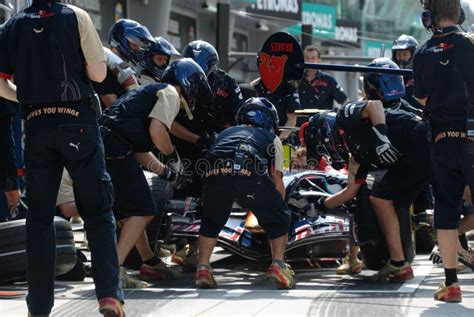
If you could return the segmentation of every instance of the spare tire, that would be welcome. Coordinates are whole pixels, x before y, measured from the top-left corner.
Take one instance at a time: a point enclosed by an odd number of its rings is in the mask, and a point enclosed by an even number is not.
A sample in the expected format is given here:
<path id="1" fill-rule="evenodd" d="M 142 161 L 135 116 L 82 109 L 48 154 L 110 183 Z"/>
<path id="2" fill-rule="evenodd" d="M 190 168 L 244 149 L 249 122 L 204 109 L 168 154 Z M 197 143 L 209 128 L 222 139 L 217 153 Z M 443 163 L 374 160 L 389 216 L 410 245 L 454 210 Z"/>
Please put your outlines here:
<path id="1" fill-rule="evenodd" d="M 158 215 L 162 214 L 167 203 L 173 196 L 173 188 L 170 182 L 166 180 L 161 178 L 155 174 L 150 172 L 144 171 L 144 173 L 148 183 L 156 209 L 157 209 Z"/>
<path id="2" fill-rule="evenodd" d="M 11 282 L 15 281 L 26 280 L 26 250 L 25 239 L 26 219 L 16 220 L 3 223 L 0 223 L 0 283 Z M 69 272 L 76 264 L 76 251 L 74 243 L 74 237 L 70 223 L 64 219 L 59 217 L 55 217 L 54 221 L 56 229 L 56 275 L 60 275 Z"/>

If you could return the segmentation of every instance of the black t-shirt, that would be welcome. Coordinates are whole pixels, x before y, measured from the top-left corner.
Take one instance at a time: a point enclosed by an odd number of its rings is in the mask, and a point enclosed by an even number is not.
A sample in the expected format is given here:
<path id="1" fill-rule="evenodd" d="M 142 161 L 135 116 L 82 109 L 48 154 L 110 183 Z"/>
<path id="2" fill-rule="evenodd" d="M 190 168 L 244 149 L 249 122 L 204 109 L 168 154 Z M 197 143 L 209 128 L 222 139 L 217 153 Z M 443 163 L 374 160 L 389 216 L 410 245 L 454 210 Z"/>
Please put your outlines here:
<path id="1" fill-rule="evenodd" d="M 214 74 L 210 76 L 209 81 L 213 93 L 214 99 L 210 105 L 201 104 L 197 104 L 193 112 L 193 120 L 189 120 L 188 116 L 182 115 L 176 116 L 176 121 L 183 125 L 185 128 L 194 133 L 201 136 L 207 133 L 211 136 L 214 132 L 218 133 L 231 126 L 235 125 L 235 116 L 243 103 L 243 99 L 240 88 L 234 79 L 222 70 L 217 70 Z M 171 135 L 173 143 L 180 154 L 189 159 L 195 159 L 201 157 L 201 152 L 193 144 Z"/>
<path id="2" fill-rule="evenodd" d="M 15 116 L 18 111 L 19 105 L 16 103 L 10 101 L 3 98 L 0 98 L 0 118 L 12 117 Z"/>
<path id="3" fill-rule="evenodd" d="M 94 90 L 99 96 L 111 94 L 116 95 L 118 99 L 121 96 L 125 93 L 125 91 L 120 85 L 117 80 L 117 78 L 112 72 L 108 67 L 106 77 L 101 83 L 93 82 L 92 81 Z M 105 107 L 102 103 L 102 107 L 105 108 Z"/>
<path id="4" fill-rule="evenodd" d="M 0 77 L 10 79 L 13 74 L 17 88 L 17 98 L 22 105 L 49 105 L 61 102 L 69 102 L 87 99 L 92 94 L 92 90 L 85 66 L 86 62 L 98 62 L 100 59 L 97 51 L 99 42 L 96 34 L 89 34 L 92 30 L 92 23 L 87 13 L 76 7 L 54 1 L 33 1 L 33 3 L 17 14 L 13 15 L 3 27 L 0 38 Z M 83 51 L 82 45 L 86 45 L 88 49 Z"/>
<path id="5" fill-rule="evenodd" d="M 244 102 L 240 88 L 236 81 L 225 72 L 219 69 L 209 76 L 209 80 L 214 98 L 213 104 L 214 112 L 210 122 L 214 125 L 214 131 L 219 132 L 226 128 L 235 124 L 235 117 L 238 111 Z"/>
<path id="6" fill-rule="evenodd" d="M 361 119 L 361 112 L 367 105 L 368 101 L 360 101 L 358 102 L 351 102 L 342 106 L 337 115 L 336 120 L 336 127 L 346 142 L 350 152 L 356 161 L 362 165 L 369 166 L 373 169 L 381 168 L 378 157 L 375 150 L 376 137 L 372 129 L 372 124 L 369 119 Z M 413 128 L 422 122 L 415 114 L 407 112 L 398 108 L 385 108 L 386 123 L 388 128 L 388 137 L 392 144 L 404 155 L 415 150 L 414 145 L 423 140 L 414 140 L 412 132 Z M 417 139 L 419 134 L 416 134 Z"/>
<path id="7" fill-rule="evenodd" d="M 407 102 L 413 107 L 417 109 L 423 109 L 423 106 L 415 99 L 414 94 L 414 78 L 411 74 L 410 76 L 404 76 L 405 92 L 406 92 L 404 97 L 402 98 Z"/>
<path id="8" fill-rule="evenodd" d="M 295 113 L 295 110 L 300 109 L 300 103 L 298 93 L 296 90 L 291 94 L 284 96 L 279 96 L 275 94 L 268 92 L 264 87 L 259 79 L 255 84 L 255 88 L 259 97 L 264 97 L 268 99 L 276 108 L 278 113 L 280 126 L 284 126 L 287 121 L 287 114 Z"/>
<path id="9" fill-rule="evenodd" d="M 414 55 L 413 67 L 415 83 L 414 95 L 418 98 L 427 98 L 427 109 L 430 116 L 431 126 L 436 130 L 444 128 L 466 130 L 466 107 L 467 103 L 474 104 L 474 33 L 459 33 L 457 27 L 451 26 L 436 32 L 433 37 L 417 49 Z"/>
<path id="10" fill-rule="evenodd" d="M 332 76 L 324 72 L 318 71 L 314 79 L 309 82 L 305 77 L 301 81 L 298 88 L 300 103 L 304 109 L 333 109 L 333 103 L 335 99 L 341 105 L 347 98 L 347 97 L 342 88 Z"/>
<path id="11" fill-rule="evenodd" d="M 193 120 L 189 120 L 187 116 L 179 116 L 175 119 L 192 132 L 201 135 L 206 131 L 213 132 L 220 132 L 226 128 L 235 125 L 235 117 L 240 107 L 243 103 L 243 98 L 239 87 L 235 80 L 222 70 L 218 70 L 208 79 L 213 93 L 214 99 L 210 105 L 202 104 L 197 104 L 193 112 Z"/>
<path id="12" fill-rule="evenodd" d="M 267 130 L 259 127 L 235 126 L 222 131 L 218 136 L 211 149 L 207 152 L 205 156 L 209 163 L 213 164 L 220 159 L 228 160 L 232 160 L 236 163 L 237 158 L 235 153 L 243 153 L 245 157 L 249 160 L 246 168 L 253 170 L 258 163 L 261 168 L 265 169 L 275 164 L 276 153 L 275 142 L 276 135 Z"/>

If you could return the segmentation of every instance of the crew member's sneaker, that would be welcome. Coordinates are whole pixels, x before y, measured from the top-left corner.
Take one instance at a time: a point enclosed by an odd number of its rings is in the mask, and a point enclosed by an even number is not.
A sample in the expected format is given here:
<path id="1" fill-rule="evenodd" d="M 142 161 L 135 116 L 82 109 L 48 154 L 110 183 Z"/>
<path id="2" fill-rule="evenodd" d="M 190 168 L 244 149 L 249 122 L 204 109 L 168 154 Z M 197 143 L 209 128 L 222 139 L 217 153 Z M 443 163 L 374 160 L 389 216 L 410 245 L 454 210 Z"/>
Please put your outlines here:
<path id="1" fill-rule="evenodd" d="M 467 250 L 461 249 L 463 250 L 458 251 L 458 260 L 467 267 L 468 267 L 473 270 L 474 270 L 474 252 L 470 249 L 471 250 Z"/>
<path id="2" fill-rule="evenodd" d="M 266 278 L 272 282 L 280 289 L 290 289 L 295 288 L 294 272 L 288 264 L 285 268 L 280 267 L 277 263 L 272 263 L 268 268 L 266 274 Z"/>
<path id="3" fill-rule="evenodd" d="M 131 276 L 121 267 L 120 270 L 120 277 L 123 290 L 124 289 L 136 289 L 147 288 L 151 285 L 150 284 L 146 282 Z"/>
<path id="4" fill-rule="evenodd" d="M 70 221 L 71 221 L 72 224 L 82 224 L 84 223 L 81 217 L 79 216 L 73 216 Z"/>
<path id="5" fill-rule="evenodd" d="M 414 278 L 413 271 L 411 265 L 407 262 L 401 267 L 393 266 L 389 262 L 376 274 L 371 277 L 371 280 L 379 282 L 404 282 L 410 280 Z"/>
<path id="6" fill-rule="evenodd" d="M 336 269 L 336 274 L 340 275 L 351 274 L 358 274 L 361 272 L 362 268 L 362 264 L 360 260 L 356 257 L 350 257 L 348 254 L 344 259 L 342 264 Z"/>
<path id="7" fill-rule="evenodd" d="M 439 286 L 438 290 L 434 293 L 434 299 L 439 301 L 452 302 L 461 302 L 462 300 L 462 295 L 460 287 L 458 283 L 454 283 L 448 287 L 447 288 L 444 282 L 442 282 Z"/>
<path id="8" fill-rule="evenodd" d="M 171 258 L 171 262 L 183 266 L 183 270 L 188 271 L 195 271 L 197 267 L 197 260 L 198 256 L 196 248 L 191 246 L 188 244 L 180 250 L 173 253 Z"/>
<path id="9" fill-rule="evenodd" d="M 212 269 L 209 265 L 201 264 L 202 265 L 198 265 L 196 272 L 196 288 L 201 289 L 205 289 L 216 288 L 217 284 L 214 278 L 213 274 Z"/>
<path id="10" fill-rule="evenodd" d="M 149 282 L 153 282 L 161 280 L 171 280 L 178 279 L 183 276 L 181 273 L 169 266 L 162 261 L 158 264 L 153 266 L 148 265 L 144 263 L 140 268 L 140 273 L 139 277 L 143 280 Z"/>
<path id="11" fill-rule="evenodd" d="M 114 298 L 110 297 L 106 297 L 108 298 L 103 298 L 99 300 L 99 312 L 105 317 L 123 317 L 126 315 L 125 314 L 122 307 L 122 303 L 118 300 Z"/>
<path id="12" fill-rule="evenodd" d="M 169 250 L 162 247 L 159 247 L 157 251 L 156 253 L 155 251 L 156 256 L 160 258 L 163 258 L 168 257 L 172 255 L 172 252 Z"/>

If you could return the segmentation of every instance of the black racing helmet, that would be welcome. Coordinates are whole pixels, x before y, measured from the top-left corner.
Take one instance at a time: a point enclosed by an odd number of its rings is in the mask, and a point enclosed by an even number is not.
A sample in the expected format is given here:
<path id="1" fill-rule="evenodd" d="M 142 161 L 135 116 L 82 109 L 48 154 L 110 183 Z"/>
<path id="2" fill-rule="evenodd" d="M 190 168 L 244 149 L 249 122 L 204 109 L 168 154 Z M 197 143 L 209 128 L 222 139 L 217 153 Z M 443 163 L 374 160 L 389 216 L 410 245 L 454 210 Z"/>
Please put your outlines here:
<path id="1" fill-rule="evenodd" d="M 330 165 L 335 169 L 339 169 L 343 168 L 349 156 L 348 148 L 346 147 L 343 139 L 337 130 L 336 123 L 336 113 L 328 110 L 314 115 L 309 119 L 309 123 L 305 129 L 304 134 L 304 139 L 307 150 L 307 159 L 319 161 L 323 156 L 328 159 Z"/>
<path id="2" fill-rule="evenodd" d="M 247 100 L 240 108 L 237 114 L 237 124 L 249 124 L 266 129 L 273 133 L 278 134 L 279 120 L 277 111 L 275 107 L 268 99 L 261 97 L 252 97 Z"/>
<path id="3" fill-rule="evenodd" d="M 181 88 L 182 92 L 181 92 L 191 111 L 193 110 L 196 104 L 196 100 L 212 100 L 212 92 L 204 72 L 200 66 L 193 60 L 189 58 L 184 58 L 171 62 L 165 71 L 162 78 L 162 82 L 174 85 L 179 85 Z"/>
<path id="4" fill-rule="evenodd" d="M 155 41 L 151 43 L 149 47 L 146 52 L 146 56 L 144 62 L 144 68 L 158 80 L 162 80 L 161 79 L 165 70 L 168 66 L 170 62 L 171 57 L 179 57 L 182 55 L 176 49 L 169 41 L 162 37 L 154 37 Z M 163 66 L 159 66 L 154 63 L 153 58 L 155 54 L 159 54 L 167 56 L 167 62 Z"/>
<path id="5" fill-rule="evenodd" d="M 217 70 L 219 62 L 219 57 L 217 52 L 213 45 L 207 42 L 200 40 L 189 42 L 183 50 L 183 56 L 191 58 L 197 62 L 208 76 L 214 71 Z"/>
<path id="6" fill-rule="evenodd" d="M 411 68 L 412 64 L 413 57 L 415 50 L 419 47 L 419 42 L 412 36 L 403 34 L 397 38 L 393 43 L 392 48 L 392 59 L 399 67 L 404 68 Z M 411 59 L 408 61 L 398 61 L 396 57 L 396 52 L 402 50 L 410 50 L 412 55 Z"/>
<path id="7" fill-rule="evenodd" d="M 389 103 L 405 96 L 405 89 L 404 80 L 401 75 L 397 75 L 373 73 L 365 73 L 363 77 L 364 79 L 364 89 L 368 99 L 371 100 L 381 100 Z M 367 66 L 372 67 L 379 67 L 384 68 L 399 69 L 398 65 L 390 59 L 385 57 L 375 59 Z"/>
<path id="8" fill-rule="evenodd" d="M 144 60 L 145 50 L 149 48 L 150 44 L 155 41 L 148 29 L 136 21 L 127 19 L 120 19 L 112 25 L 109 34 L 109 44 L 111 48 L 115 48 L 124 56 L 129 60 L 137 64 Z M 129 41 L 141 48 L 139 52 L 136 51 L 131 47 Z"/>

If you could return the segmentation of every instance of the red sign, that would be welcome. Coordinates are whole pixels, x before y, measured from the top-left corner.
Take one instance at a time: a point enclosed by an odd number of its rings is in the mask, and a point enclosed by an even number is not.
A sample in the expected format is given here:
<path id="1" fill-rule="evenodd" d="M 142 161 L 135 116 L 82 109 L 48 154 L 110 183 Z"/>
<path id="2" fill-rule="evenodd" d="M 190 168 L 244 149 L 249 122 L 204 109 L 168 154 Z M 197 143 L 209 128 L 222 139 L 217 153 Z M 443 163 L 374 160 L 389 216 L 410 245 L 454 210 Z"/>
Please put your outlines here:
<path id="1" fill-rule="evenodd" d="M 271 56 L 266 53 L 261 52 L 259 55 L 258 65 L 259 63 L 259 70 L 263 84 L 270 92 L 274 92 L 278 88 L 282 82 L 284 74 L 285 68 L 286 63 L 288 59 L 288 55 L 276 56 Z"/>

